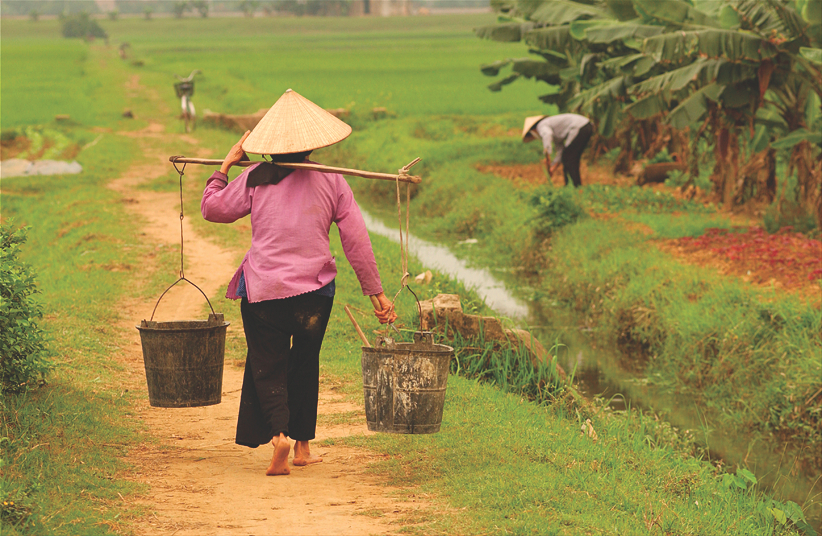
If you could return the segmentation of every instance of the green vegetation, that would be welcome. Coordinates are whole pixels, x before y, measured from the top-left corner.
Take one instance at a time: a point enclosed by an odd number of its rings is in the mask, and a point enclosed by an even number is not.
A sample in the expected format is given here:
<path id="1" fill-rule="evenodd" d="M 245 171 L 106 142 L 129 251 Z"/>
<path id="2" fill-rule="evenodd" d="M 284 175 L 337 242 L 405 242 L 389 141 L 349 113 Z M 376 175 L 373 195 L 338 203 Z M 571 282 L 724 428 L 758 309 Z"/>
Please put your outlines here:
<path id="1" fill-rule="evenodd" d="M 35 277 L 30 267 L 20 261 L 21 246 L 26 240 L 25 229 L 15 229 L 9 224 L 3 224 L 0 228 L 0 306 L 0 379 L 0 393 L 25 391 L 31 383 L 37 386 L 37 380 L 42 380 L 51 366 L 48 356 L 47 343 L 38 322 L 42 317 L 41 309 L 34 299 L 34 295 L 37 291 Z"/>
<path id="2" fill-rule="evenodd" d="M 697 178 L 701 141 L 714 146 L 713 192 L 728 208 L 753 198 L 775 200 L 775 152 L 789 163 L 789 174 L 798 173 L 794 201 L 816 216 L 818 226 L 822 226 L 822 192 L 819 185 L 819 152 L 822 141 L 822 26 L 817 15 L 822 7 L 817 0 L 671 0 L 663 3 L 656 0 L 501 0 L 493 4 L 502 17 L 498 24 L 476 29 L 479 37 L 504 42 L 524 42 L 538 59 L 522 58 L 501 60 L 481 67 L 484 74 L 494 76 L 511 64 L 512 73 L 488 86 L 494 92 L 522 77 L 547 83 L 550 91 L 539 100 L 558 106 L 561 111 L 582 113 L 594 121 L 608 148 L 621 147 L 615 170 L 628 171 L 634 158 L 650 158 L 651 163 L 664 147 L 690 163 L 692 181 Z M 756 177 L 757 167 L 766 167 L 768 179 L 763 181 Z M 759 159 L 751 168 L 741 164 Z"/>
<path id="3" fill-rule="evenodd" d="M 132 294 L 150 295 L 173 275 L 176 252 L 159 253 L 168 273 L 140 274 L 141 257 L 159 254 L 139 239 L 139 223 L 131 220 L 106 184 L 143 152 L 130 138 L 110 132 L 137 130 L 154 121 L 181 132 L 172 87 L 175 72 L 204 71 L 194 98 L 197 108 L 243 114 L 265 107 L 289 85 L 327 108 L 349 107 L 356 131 L 344 144 L 318 152 L 316 160 L 389 172 L 418 155 L 424 159 L 415 169 L 426 181 L 412 192 L 412 233 L 450 243 L 478 237 L 470 256 L 478 262 L 532 275 L 532 294 L 551 298 L 584 312 L 616 338 L 625 327 L 629 343 L 642 345 L 663 387 L 690 393 L 734 409 L 728 420 L 814 438 L 818 414 L 795 414 L 785 401 L 815 388 L 818 314 L 792 299 L 761 294 L 677 264 L 649 247 L 656 235 L 638 235 L 623 223 L 630 219 L 677 236 L 697 234 L 701 225 L 722 223 L 710 210 L 633 190 L 621 193 L 585 188 L 564 198 L 587 211 L 619 214 L 609 222 L 587 217 L 549 231 L 550 252 L 534 242 L 537 207 L 528 203 L 535 193 L 514 191 L 503 179 L 475 170 L 480 163 L 534 163 L 539 156 L 513 136 L 539 89 L 522 85 L 508 102 L 482 88 L 476 68 L 498 46 L 472 38 L 470 28 L 493 21 L 489 16 L 386 19 L 271 20 L 199 19 L 121 19 L 104 25 L 113 42 L 127 41 L 140 65 L 117 58 L 116 48 L 61 39 L 56 21 L 3 21 L 3 129 L 49 131 L 55 114 L 69 114 L 74 122 L 64 135 L 82 149 L 76 157 L 87 171 L 78 176 L 3 179 L 3 216 L 32 229 L 23 257 L 39 274 L 44 331 L 52 338 L 56 368 L 45 387 L 20 395 L 4 395 L 0 426 L 2 533 L 106 534 L 125 531 L 135 513 L 121 501 L 139 488 L 123 478 L 124 458 L 138 441 L 147 441 L 131 411 L 131 393 L 124 393 L 117 378 L 123 367 L 112 357 L 123 340 L 111 326 L 119 299 Z M 470 350 L 461 346 L 458 375 L 451 375 L 442 433 L 427 437 L 381 436 L 345 440 L 390 455 L 372 470 L 388 477 L 407 494 L 426 494 L 438 510 L 415 519 L 419 533 L 665 534 L 810 534 L 796 505 L 768 498 L 745 469 L 730 475 L 693 456 L 690 437 L 638 412 L 615 416 L 601 402 L 588 407 L 553 401 L 533 390 L 546 377 L 523 375 L 517 357 Z M 331 245 L 340 265 L 337 299 L 322 356 L 324 381 L 343 382 L 342 391 L 359 400 L 359 345 L 339 304 L 367 306 L 335 235 Z M 240 253 L 249 236 L 243 223 L 216 227 L 196 218 L 199 192 L 208 171 L 186 169 L 186 215 Z M 360 200 L 394 220 L 395 185 L 351 179 Z M 376 236 L 372 241 L 387 289 L 396 290 L 400 268 L 398 247 Z M 237 135 L 200 126 L 191 135 L 220 158 Z M 242 361 L 244 350 L 237 307 L 224 308 L 232 326 L 227 349 L 229 361 Z M 437 273 L 434 286 L 421 288 L 420 299 L 452 291 L 481 307 L 472 293 Z M 403 292 L 399 306 L 406 329 L 415 324 L 413 296 Z M 176 190 L 177 175 L 170 170 L 149 187 Z M 372 106 L 387 106 L 392 120 L 373 120 Z M 579 430 L 590 418 L 598 439 Z M 477 367 L 487 357 L 497 361 L 491 368 Z M 121 116 L 126 106 L 134 111 L 134 121 Z M 763 366 L 775 371 L 761 379 Z M 740 399 L 752 408 L 741 413 Z M 414 274 L 425 268 L 412 261 Z"/>
<path id="4" fill-rule="evenodd" d="M 727 410 L 723 417 L 742 429 L 761 429 L 819 444 L 819 409 L 797 407 L 793 400 L 806 400 L 820 387 L 819 340 L 811 335 L 822 328 L 818 310 L 794 297 L 760 291 L 695 268 L 681 265 L 652 246 L 654 239 L 701 235 L 708 227 L 729 228 L 731 223 L 711 208 L 639 187 L 622 188 L 594 185 L 561 193 L 545 185 L 528 194 L 513 190 L 505 180 L 477 172 L 475 166 L 486 161 L 532 163 L 539 154 L 524 154 L 517 138 L 479 136 L 469 130 L 453 130 L 450 140 L 436 144 L 409 135 L 402 119 L 390 124 L 376 124 L 365 132 L 355 133 L 359 157 L 366 168 L 385 168 L 384 155 L 403 151 L 427 156 L 423 171 L 426 181 L 416 189 L 411 211 L 420 222 L 412 229 L 423 237 L 453 244 L 471 237 L 480 241 L 470 249 L 454 249 L 483 264 L 502 269 L 516 266 L 528 277 L 533 299 L 559 301 L 583 316 L 585 325 L 597 325 L 607 344 L 624 344 L 631 350 L 639 349 L 648 361 L 647 374 L 654 374 L 661 387 L 686 392 L 710 407 Z M 392 186 L 356 183 L 358 191 L 373 202 L 384 203 Z M 579 220 L 575 225 L 559 225 L 578 219 L 579 207 L 611 217 Z M 453 117 L 427 123 L 428 133 L 453 124 Z M 568 200 L 559 208 L 543 201 L 550 196 Z M 628 221 L 643 224 L 644 234 Z M 775 327 L 772 316 L 782 319 Z M 772 356 L 782 356 L 775 364 Z"/>
<path id="5" fill-rule="evenodd" d="M 39 304 L 45 314 L 39 324 L 50 342 L 54 367 L 44 386 L 18 394 L 4 392 L 0 401 L 0 489 L 2 534 L 36 534 L 95 535 L 116 533 L 133 513 L 125 509 L 120 496 L 135 492 L 139 487 L 121 477 L 127 448 L 138 440 L 139 425 L 131 412 L 130 394 L 124 392 L 118 377 L 124 369 L 115 359 L 120 341 L 112 323 L 117 314 L 115 304 L 132 280 L 141 255 L 145 253 L 116 198 L 116 194 L 104 186 L 128 162 L 135 146 L 123 140 L 107 137 L 77 156 L 86 171 L 76 176 L 34 177 L 3 179 L 3 216 L 28 227 L 28 241 L 19 255 L 38 272 Z M 91 134 L 80 131 L 74 142 Z M 8 355 L 3 351 L 4 368 Z"/>
<path id="6" fill-rule="evenodd" d="M 103 39 L 107 37 L 106 33 L 99 24 L 86 13 L 81 13 L 77 15 L 69 17 L 62 21 L 62 36 L 68 38 L 82 38 L 88 40 L 99 38 Z"/>

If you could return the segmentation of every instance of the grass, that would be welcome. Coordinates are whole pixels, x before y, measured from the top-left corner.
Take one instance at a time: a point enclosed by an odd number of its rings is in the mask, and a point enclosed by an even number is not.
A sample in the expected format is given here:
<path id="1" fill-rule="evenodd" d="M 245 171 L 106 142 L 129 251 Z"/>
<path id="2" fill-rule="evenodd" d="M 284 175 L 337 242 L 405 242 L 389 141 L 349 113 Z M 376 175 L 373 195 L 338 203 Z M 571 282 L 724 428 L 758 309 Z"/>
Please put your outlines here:
<path id="1" fill-rule="evenodd" d="M 134 147 L 108 137 L 79 157 L 87 171 L 79 176 L 35 177 L 3 180 L 3 217 L 32 228 L 25 249 L 27 261 L 36 268 L 45 316 L 42 324 L 48 334 L 57 367 L 46 386 L 30 393 L 3 397 L 0 425 L 0 443 L 3 471 L 0 481 L 0 497 L 3 501 L 2 534 L 64 534 L 68 535 L 115 534 L 134 512 L 124 508 L 121 497 L 135 492 L 140 487 L 122 478 L 126 465 L 122 460 L 131 444 L 137 440 L 140 427 L 129 414 L 130 397 L 118 383 L 122 368 L 112 357 L 119 347 L 111 325 L 116 314 L 114 306 L 138 266 L 141 252 L 135 230 L 129 226 L 113 192 L 101 186 L 127 161 Z"/>
<path id="2" fill-rule="evenodd" d="M 529 162 L 537 157 L 512 134 L 523 115 L 538 109 L 534 96 L 545 90 L 536 85 L 516 84 L 499 96 L 487 92 L 478 64 L 522 52 L 520 47 L 486 43 L 470 36 L 470 27 L 490 21 L 487 16 L 386 19 L 123 20 L 104 23 L 112 46 L 59 39 L 56 22 L 3 21 L 3 129 L 36 125 L 57 128 L 53 115 L 67 112 L 73 119 L 69 137 L 84 143 L 104 135 L 77 156 L 87 171 L 77 176 L 3 180 L 3 215 L 32 226 L 27 259 L 39 271 L 48 328 L 59 365 L 48 386 L 25 396 L 2 400 L 3 493 L 15 506 L 2 510 L 36 523 L 34 530 L 4 516 L 3 533 L 104 534 L 126 531 L 135 513 L 120 499 L 139 490 L 123 478 L 122 456 L 138 441 L 147 440 L 130 411 L 130 396 L 121 391 L 117 376 L 122 370 L 111 358 L 119 343 L 109 328 L 119 299 L 131 292 L 148 297 L 169 275 L 161 272 L 134 281 L 141 256 L 156 253 L 139 242 L 139 222 L 131 221 L 106 184 L 141 151 L 128 137 L 112 135 L 111 130 L 135 130 L 155 121 L 177 130 L 172 73 L 203 69 L 194 100 L 200 109 L 247 113 L 266 106 L 289 85 L 325 107 L 351 106 L 356 132 L 345 144 L 319 152 L 317 160 L 391 171 L 419 154 L 425 158 L 415 171 L 426 178 L 425 186 L 414 191 L 413 231 L 448 242 L 477 236 L 476 260 L 496 266 L 527 266 L 529 212 L 522 198 L 500 179 L 474 171 L 474 162 Z M 413 529 L 421 533 L 660 534 L 666 533 L 797 534 L 794 526 L 766 508 L 790 512 L 789 504 L 774 504 L 749 480 L 729 481 L 708 464 L 683 454 L 681 438 L 662 424 L 636 414 L 619 418 L 562 404 L 535 404 L 501 362 L 496 377 L 479 370 L 475 379 L 451 375 L 442 432 L 426 437 L 382 435 L 345 441 L 391 455 L 371 469 L 400 486 L 403 494 L 429 494 L 438 512 Z M 340 262 L 337 297 L 322 356 L 322 376 L 350 398 L 361 396 L 359 345 L 340 306 L 348 302 L 367 312 L 369 307 L 334 235 L 331 249 Z M 196 226 L 241 252 L 248 237 L 247 222 L 218 227 L 197 219 L 198 197 L 208 171 L 188 169 L 184 180 L 186 212 Z M 397 291 L 400 268 L 398 246 L 373 236 L 374 248 L 387 291 Z M 361 199 L 376 201 L 390 214 L 394 187 L 351 179 Z M 221 306 L 232 326 L 226 352 L 231 363 L 242 362 L 244 350 L 237 307 Z M 198 129 L 199 146 L 221 157 L 237 135 L 217 130 Z M 592 246 L 582 252 L 592 259 L 577 276 L 605 277 L 615 261 Z M 442 292 L 473 296 L 458 283 L 435 274 L 436 285 L 422 288 L 421 300 Z M 403 292 L 399 304 L 404 327 L 413 327 L 414 298 Z M 140 66 L 116 58 L 116 44 L 127 39 Z M 386 106 L 396 117 L 389 121 L 370 121 L 371 106 Z M 170 172 L 149 187 L 176 191 L 177 177 Z M 588 417 L 598 433 L 597 443 L 578 431 Z M 176 252 L 160 253 L 159 265 L 176 266 Z M 359 322 L 368 333 L 378 326 L 369 314 Z M 585 304 L 581 282 L 570 297 Z M 134 110 L 134 121 L 120 117 L 125 105 Z M 628 234 L 616 236 L 626 244 L 642 242 Z M 409 271 L 417 274 L 425 268 L 413 260 Z M 555 254 L 574 251 L 556 242 Z M 169 155 L 191 148 L 182 141 Z"/>

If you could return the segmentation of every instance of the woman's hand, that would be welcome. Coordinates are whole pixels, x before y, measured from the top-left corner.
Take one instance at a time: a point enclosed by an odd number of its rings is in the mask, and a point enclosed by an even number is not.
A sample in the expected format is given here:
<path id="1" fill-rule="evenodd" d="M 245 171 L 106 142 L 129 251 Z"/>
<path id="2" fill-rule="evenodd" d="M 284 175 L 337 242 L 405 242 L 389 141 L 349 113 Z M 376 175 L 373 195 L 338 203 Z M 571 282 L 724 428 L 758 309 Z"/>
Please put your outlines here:
<path id="1" fill-rule="evenodd" d="M 226 175 L 231 167 L 239 162 L 248 158 L 242 147 L 243 143 L 250 134 L 251 130 L 245 132 L 241 139 L 230 149 L 221 166 L 220 171 Z"/>
<path id="2" fill-rule="evenodd" d="M 393 305 L 383 292 L 371 297 L 376 299 L 376 301 L 372 300 L 375 310 L 375 316 L 377 317 L 381 324 L 392 323 L 398 318 Z M 377 308 L 378 303 L 380 308 L 378 310 Z"/>

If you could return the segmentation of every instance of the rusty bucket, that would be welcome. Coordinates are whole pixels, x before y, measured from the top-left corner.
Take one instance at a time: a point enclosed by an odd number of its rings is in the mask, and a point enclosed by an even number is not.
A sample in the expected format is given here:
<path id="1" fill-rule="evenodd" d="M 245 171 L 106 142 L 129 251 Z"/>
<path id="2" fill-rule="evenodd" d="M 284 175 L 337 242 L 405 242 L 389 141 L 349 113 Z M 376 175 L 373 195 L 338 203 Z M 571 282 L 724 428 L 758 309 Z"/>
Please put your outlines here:
<path id="1" fill-rule="evenodd" d="M 226 333 L 229 322 L 224 321 L 224 314 L 215 313 L 209 299 L 200 288 L 184 278 L 180 278 L 160 296 L 150 320 L 142 320 L 137 328 L 140 333 L 150 405 L 155 407 L 176 408 L 206 406 L 221 403 Z M 203 294 L 212 312 L 206 321 L 196 320 L 157 322 L 153 320 L 158 304 L 168 290 L 181 281 L 187 281 Z"/>
<path id="2" fill-rule="evenodd" d="M 441 426 L 449 368 L 455 350 L 451 347 L 434 343 L 433 332 L 415 332 L 413 343 L 396 343 L 392 338 L 378 337 L 374 347 L 363 347 L 362 368 L 367 428 L 371 431 L 408 434 L 425 434 L 438 432 Z"/>

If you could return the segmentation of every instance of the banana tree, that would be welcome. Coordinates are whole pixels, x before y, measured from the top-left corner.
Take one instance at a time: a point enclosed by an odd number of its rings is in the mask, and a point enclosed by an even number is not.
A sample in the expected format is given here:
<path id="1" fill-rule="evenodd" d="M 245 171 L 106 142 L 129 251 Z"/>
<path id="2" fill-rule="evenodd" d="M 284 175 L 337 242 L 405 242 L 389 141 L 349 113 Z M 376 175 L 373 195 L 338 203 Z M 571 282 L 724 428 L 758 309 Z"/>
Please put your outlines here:
<path id="1" fill-rule="evenodd" d="M 509 0 L 493 3 L 503 15 L 501 25 L 476 29 L 479 37 L 525 42 L 542 61 L 524 58 L 505 60 L 482 68 L 487 75 L 498 75 L 501 68 L 512 65 L 512 73 L 488 87 L 495 91 L 521 77 L 538 79 L 554 86 L 555 91 L 540 98 L 566 111 L 582 112 L 592 118 L 603 136 L 618 135 L 624 149 L 631 151 L 629 132 L 640 133 L 650 125 L 690 133 L 692 170 L 696 169 L 696 144 L 704 138 L 714 145 L 717 164 L 713 174 L 715 194 L 730 206 L 743 187 L 737 179 L 744 146 L 791 151 L 791 167 L 798 169 L 801 197 L 821 211 L 819 188 L 819 130 L 815 128 L 822 88 L 822 27 L 812 14 L 822 11 L 822 0 L 600 0 L 584 3 L 567 0 Z M 761 118 L 765 109 L 782 116 L 784 127 L 774 128 Z"/>

